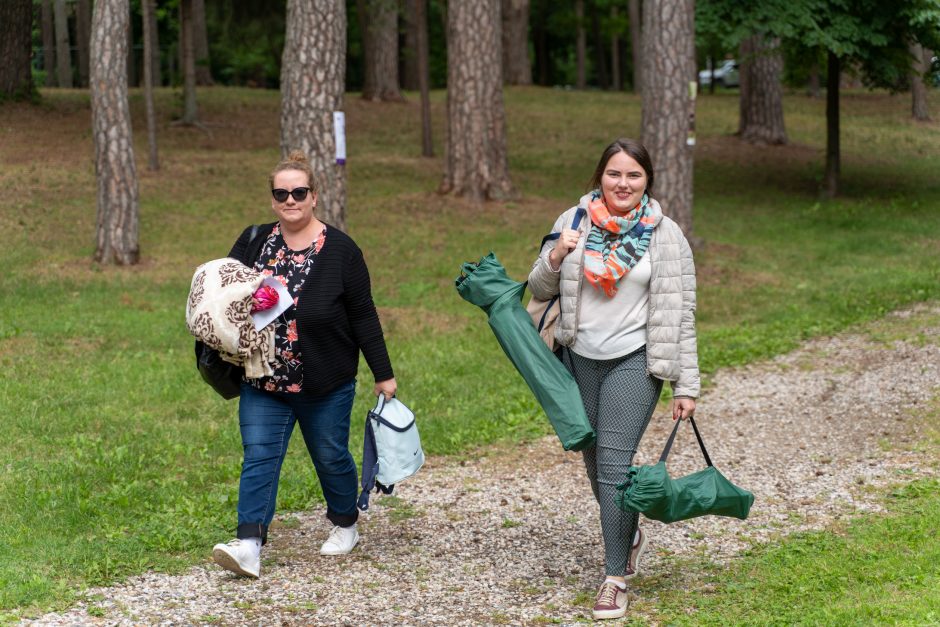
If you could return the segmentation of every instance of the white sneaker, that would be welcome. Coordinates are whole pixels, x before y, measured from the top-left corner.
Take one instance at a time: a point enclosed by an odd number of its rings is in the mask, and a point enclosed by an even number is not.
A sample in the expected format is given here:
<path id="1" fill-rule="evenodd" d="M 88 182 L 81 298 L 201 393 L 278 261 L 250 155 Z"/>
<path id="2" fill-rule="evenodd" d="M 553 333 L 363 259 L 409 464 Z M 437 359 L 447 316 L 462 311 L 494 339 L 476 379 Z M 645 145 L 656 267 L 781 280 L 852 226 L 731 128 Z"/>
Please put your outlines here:
<path id="1" fill-rule="evenodd" d="M 359 541 L 359 535 L 357 530 L 356 523 L 349 527 L 334 526 L 328 538 L 321 547 L 320 552 L 323 555 L 341 555 L 350 553 Z"/>
<path id="2" fill-rule="evenodd" d="M 252 538 L 250 539 L 235 539 L 226 544 L 216 544 L 213 548 L 213 559 L 221 567 L 238 575 L 256 578 L 260 576 L 260 550 L 261 544 L 260 539 Z"/>

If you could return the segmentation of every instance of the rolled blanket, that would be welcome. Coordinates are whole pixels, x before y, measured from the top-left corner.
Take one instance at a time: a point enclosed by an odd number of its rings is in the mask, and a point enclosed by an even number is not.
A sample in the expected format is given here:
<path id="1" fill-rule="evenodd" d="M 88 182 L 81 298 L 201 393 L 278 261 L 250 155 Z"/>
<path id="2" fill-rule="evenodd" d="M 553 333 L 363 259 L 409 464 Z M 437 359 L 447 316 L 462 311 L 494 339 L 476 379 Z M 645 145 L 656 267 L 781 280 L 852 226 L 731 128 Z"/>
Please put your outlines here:
<path id="1" fill-rule="evenodd" d="M 247 379 L 273 375 L 272 363 L 275 359 L 273 324 L 257 331 L 250 315 L 253 294 L 261 287 L 264 275 L 232 258 L 224 258 L 207 262 L 198 267 L 193 277 L 186 308 L 186 324 L 192 335 L 208 346 L 217 350 L 224 360 L 244 367 Z"/>

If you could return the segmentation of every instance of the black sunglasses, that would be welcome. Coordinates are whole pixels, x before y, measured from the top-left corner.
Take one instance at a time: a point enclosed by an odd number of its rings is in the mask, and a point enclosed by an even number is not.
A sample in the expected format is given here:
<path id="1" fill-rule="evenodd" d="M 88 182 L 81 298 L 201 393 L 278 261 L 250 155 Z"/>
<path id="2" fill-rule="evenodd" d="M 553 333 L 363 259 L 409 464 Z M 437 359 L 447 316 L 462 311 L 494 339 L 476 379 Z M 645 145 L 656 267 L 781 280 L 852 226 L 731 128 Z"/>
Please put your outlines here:
<path id="1" fill-rule="evenodd" d="M 289 195 L 293 197 L 295 201 L 299 202 L 304 200 L 309 192 L 311 191 L 309 187 L 297 187 L 290 191 L 280 188 L 272 189 L 272 197 L 278 202 L 285 202 Z"/>

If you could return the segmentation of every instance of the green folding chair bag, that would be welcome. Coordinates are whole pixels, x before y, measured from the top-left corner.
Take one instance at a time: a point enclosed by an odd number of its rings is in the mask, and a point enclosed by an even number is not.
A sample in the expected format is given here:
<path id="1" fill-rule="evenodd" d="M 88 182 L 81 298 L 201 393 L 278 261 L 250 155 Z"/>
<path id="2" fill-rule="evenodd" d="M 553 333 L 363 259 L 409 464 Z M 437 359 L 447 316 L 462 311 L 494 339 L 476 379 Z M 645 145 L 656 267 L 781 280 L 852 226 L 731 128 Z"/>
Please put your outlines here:
<path id="1" fill-rule="evenodd" d="M 521 302 L 527 284 L 511 280 L 492 251 L 477 263 L 463 263 L 461 275 L 456 279 L 456 289 L 462 298 L 480 307 L 487 314 L 489 324 L 502 349 L 526 382 L 545 412 L 565 450 L 581 450 L 594 444 L 595 433 L 589 422 L 574 378 L 545 344 Z"/>
<path id="2" fill-rule="evenodd" d="M 619 507 L 623 510 L 643 513 L 646 517 L 666 523 L 670 523 L 706 515 L 719 515 L 746 519 L 754 500 L 753 494 L 733 484 L 712 464 L 694 420 L 689 418 L 707 465 L 705 469 L 677 479 L 671 479 L 666 468 L 666 461 L 682 421 L 677 421 L 657 464 L 630 467 L 625 481 L 617 486 Z"/>

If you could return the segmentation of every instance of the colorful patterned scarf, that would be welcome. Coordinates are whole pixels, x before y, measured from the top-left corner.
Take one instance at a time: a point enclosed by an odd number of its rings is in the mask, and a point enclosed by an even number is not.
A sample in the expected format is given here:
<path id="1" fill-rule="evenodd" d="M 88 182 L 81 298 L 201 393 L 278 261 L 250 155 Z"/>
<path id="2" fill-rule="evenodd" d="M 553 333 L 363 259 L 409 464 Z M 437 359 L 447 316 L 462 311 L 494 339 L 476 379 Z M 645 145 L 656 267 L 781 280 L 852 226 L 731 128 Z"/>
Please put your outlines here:
<path id="1" fill-rule="evenodd" d="M 617 290 L 616 284 L 636 265 L 648 249 L 654 226 L 654 219 L 649 203 L 648 195 L 644 194 L 641 203 L 623 217 L 611 215 L 600 192 L 595 190 L 588 205 L 592 226 L 585 243 L 585 262 L 584 269 L 585 277 L 594 288 L 603 291 L 607 297 L 613 297 Z"/>

